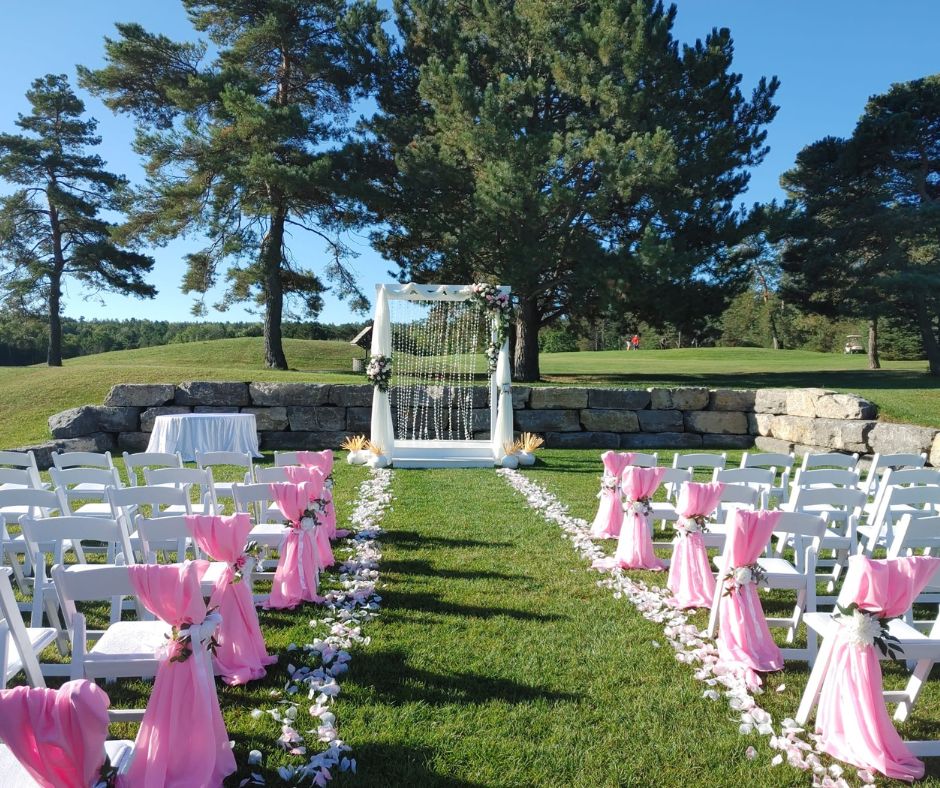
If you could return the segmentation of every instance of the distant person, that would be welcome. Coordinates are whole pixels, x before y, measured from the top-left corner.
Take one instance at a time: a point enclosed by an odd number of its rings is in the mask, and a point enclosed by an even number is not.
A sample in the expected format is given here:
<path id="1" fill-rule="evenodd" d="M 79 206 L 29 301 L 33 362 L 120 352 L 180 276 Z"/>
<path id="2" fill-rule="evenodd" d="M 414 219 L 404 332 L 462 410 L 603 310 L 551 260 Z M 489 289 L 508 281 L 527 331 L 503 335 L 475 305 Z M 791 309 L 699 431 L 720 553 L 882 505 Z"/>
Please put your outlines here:
<path id="1" fill-rule="evenodd" d="M 668 345 L 665 337 L 661 337 L 659 341 L 659 346 L 661 350 L 666 350 Z"/>
<path id="2" fill-rule="evenodd" d="M 640 350 L 640 341 L 641 337 L 638 333 L 634 334 L 631 340 L 631 344 L 632 350 Z"/>

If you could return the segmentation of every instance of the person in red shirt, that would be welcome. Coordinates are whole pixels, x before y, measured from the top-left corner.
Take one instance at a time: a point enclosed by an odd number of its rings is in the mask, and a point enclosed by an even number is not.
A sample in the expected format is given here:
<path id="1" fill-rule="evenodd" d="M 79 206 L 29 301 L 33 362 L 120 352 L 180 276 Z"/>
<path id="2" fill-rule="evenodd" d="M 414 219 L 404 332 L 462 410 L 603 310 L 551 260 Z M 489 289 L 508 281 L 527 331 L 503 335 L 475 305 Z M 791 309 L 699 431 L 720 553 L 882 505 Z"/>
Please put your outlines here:
<path id="1" fill-rule="evenodd" d="M 640 344 L 640 334 L 634 334 L 631 340 L 631 346 L 633 350 L 639 350 Z"/>

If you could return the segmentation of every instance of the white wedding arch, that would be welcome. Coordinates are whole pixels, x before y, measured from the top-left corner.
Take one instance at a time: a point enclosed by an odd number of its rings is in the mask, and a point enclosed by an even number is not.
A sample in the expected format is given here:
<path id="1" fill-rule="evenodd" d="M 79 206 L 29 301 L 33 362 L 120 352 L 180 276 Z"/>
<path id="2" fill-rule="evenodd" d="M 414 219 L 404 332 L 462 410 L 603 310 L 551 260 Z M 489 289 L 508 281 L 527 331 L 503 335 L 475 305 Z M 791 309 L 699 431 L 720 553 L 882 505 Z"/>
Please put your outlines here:
<path id="1" fill-rule="evenodd" d="M 504 462 L 507 444 L 513 441 L 513 419 L 507 332 L 510 288 L 487 285 L 421 285 L 377 284 L 369 372 L 373 385 L 370 439 L 387 463 L 400 467 L 485 467 Z M 486 390 L 473 385 L 482 351 L 481 344 L 486 344 L 489 384 Z M 480 424 L 488 414 L 488 424 Z"/>

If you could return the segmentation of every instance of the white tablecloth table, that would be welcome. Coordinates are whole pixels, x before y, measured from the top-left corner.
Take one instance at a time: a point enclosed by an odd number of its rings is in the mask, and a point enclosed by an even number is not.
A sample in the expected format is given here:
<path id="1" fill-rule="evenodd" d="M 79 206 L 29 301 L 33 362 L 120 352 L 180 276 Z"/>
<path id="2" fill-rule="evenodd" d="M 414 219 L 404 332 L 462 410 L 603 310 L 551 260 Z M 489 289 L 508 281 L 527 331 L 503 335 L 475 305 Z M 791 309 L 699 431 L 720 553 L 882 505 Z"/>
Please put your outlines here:
<path id="1" fill-rule="evenodd" d="M 185 461 L 194 461 L 196 449 L 204 453 L 212 451 L 230 451 L 250 454 L 254 457 L 260 457 L 255 415 L 242 413 L 193 413 L 189 414 L 162 415 L 156 417 L 147 449 L 148 452 L 179 452 Z"/>

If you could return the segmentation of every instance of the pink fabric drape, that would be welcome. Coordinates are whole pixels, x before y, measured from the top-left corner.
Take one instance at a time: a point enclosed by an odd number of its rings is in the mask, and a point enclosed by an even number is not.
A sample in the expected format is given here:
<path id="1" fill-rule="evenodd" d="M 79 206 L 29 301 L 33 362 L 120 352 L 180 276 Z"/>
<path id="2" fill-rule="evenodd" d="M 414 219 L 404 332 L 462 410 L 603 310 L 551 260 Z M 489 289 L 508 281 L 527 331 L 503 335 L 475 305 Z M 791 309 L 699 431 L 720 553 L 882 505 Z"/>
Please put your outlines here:
<path id="1" fill-rule="evenodd" d="M 129 788 L 184 788 L 221 786 L 224 778 L 237 769 L 220 710 L 209 652 L 204 644 L 218 625 L 218 614 L 208 616 L 199 581 L 209 565 L 204 561 L 187 562 L 176 565 L 136 565 L 128 567 L 131 582 L 142 604 L 163 621 L 176 627 L 189 626 L 191 654 L 183 661 L 170 661 L 180 651 L 180 644 L 169 641 L 156 675 L 153 687 L 135 744 L 130 769 L 120 779 L 120 784 Z"/>
<path id="2" fill-rule="evenodd" d="M 630 466 L 624 469 L 621 478 L 621 485 L 623 496 L 624 518 L 615 555 L 610 558 L 599 559 L 594 562 L 594 567 L 600 569 L 616 568 L 662 570 L 667 565 L 655 555 L 652 543 L 652 526 L 649 514 L 635 509 L 634 504 L 639 508 L 641 500 L 651 498 L 659 486 L 665 472 L 665 468 L 645 468 Z"/>
<path id="3" fill-rule="evenodd" d="M 600 456 L 604 467 L 604 476 L 599 494 L 600 503 L 598 511 L 592 524 L 590 533 L 592 538 L 615 538 L 619 536 L 623 520 L 624 513 L 621 503 L 620 477 L 624 469 L 632 459 L 632 453 L 619 453 L 611 451 L 606 451 Z"/>
<path id="4" fill-rule="evenodd" d="M 912 754 L 895 729 L 885 707 L 881 670 L 876 646 L 853 643 L 848 626 L 841 626 L 827 640 L 818 659 L 827 659 L 816 718 L 816 730 L 820 735 L 819 748 L 839 759 L 862 768 L 874 769 L 890 778 L 912 781 L 924 776 L 924 764 Z M 887 560 L 874 560 L 861 556 L 851 556 L 841 599 L 850 598 L 861 609 L 882 618 L 896 617 L 906 612 L 940 566 L 940 558 L 919 556 Z"/>
<path id="5" fill-rule="evenodd" d="M 332 451 L 328 449 L 317 452 L 301 451 L 297 453 L 298 462 L 305 466 L 318 468 L 326 479 L 325 490 L 326 509 L 324 523 L 328 538 L 335 538 L 339 535 L 336 526 L 336 514 L 332 491 L 332 482 L 331 477 L 334 464 L 334 457 Z"/>
<path id="6" fill-rule="evenodd" d="M 318 572 L 318 548 L 315 523 L 307 521 L 301 516 L 319 491 L 309 481 L 300 484 L 282 483 L 270 484 L 271 496 L 290 525 L 281 548 L 270 595 L 264 607 L 271 609 L 292 608 L 303 602 L 322 602 L 322 597 L 317 594 Z"/>
<path id="7" fill-rule="evenodd" d="M 719 629 L 717 639 L 719 657 L 723 662 L 740 666 L 745 670 L 749 685 L 755 687 L 762 683 L 756 672 L 772 672 L 783 668 L 783 658 L 780 650 L 773 640 L 766 622 L 756 583 L 749 582 L 738 586 L 728 595 L 723 590 L 719 600 Z M 755 562 L 766 546 L 780 517 L 780 512 L 738 510 L 733 511 L 725 553 L 725 562 L 719 582 L 726 583 L 723 576 L 735 569 L 747 567 Z"/>
<path id="8" fill-rule="evenodd" d="M 106 756 L 104 746 L 108 730 L 108 709 L 110 702 L 106 693 L 93 682 L 83 679 L 64 683 L 58 690 L 23 686 L 0 691 L 0 738 L 37 783 L 45 788 L 88 788 L 97 781 Z"/>
<path id="9" fill-rule="evenodd" d="M 286 466 L 285 471 L 291 483 L 298 484 L 305 482 L 311 483 L 310 493 L 313 499 L 326 500 L 325 476 L 321 468 L 310 466 Z M 335 560 L 332 550 L 329 531 L 325 524 L 326 516 L 322 512 L 317 518 L 317 527 L 315 537 L 318 547 L 318 568 L 323 569 L 335 565 Z"/>
<path id="10" fill-rule="evenodd" d="M 276 662 L 278 657 L 267 654 L 252 595 L 248 583 L 235 580 L 235 575 L 244 565 L 246 558 L 244 551 L 252 524 L 248 514 L 239 513 L 229 516 L 192 515 L 185 518 L 195 543 L 216 561 L 226 562 L 227 566 L 218 578 L 210 600 L 210 607 L 218 610 L 222 618 L 214 660 L 218 673 L 227 684 L 236 685 L 264 677 L 266 673 L 265 666 Z"/>
<path id="11" fill-rule="evenodd" d="M 709 518 L 717 508 L 724 486 L 721 482 L 703 483 L 685 482 L 680 489 L 676 510 L 680 518 L 677 523 L 678 534 L 674 541 L 674 548 L 669 570 L 668 587 L 673 594 L 672 603 L 681 608 L 710 607 L 714 599 L 715 583 L 701 530 L 696 520 Z"/>

